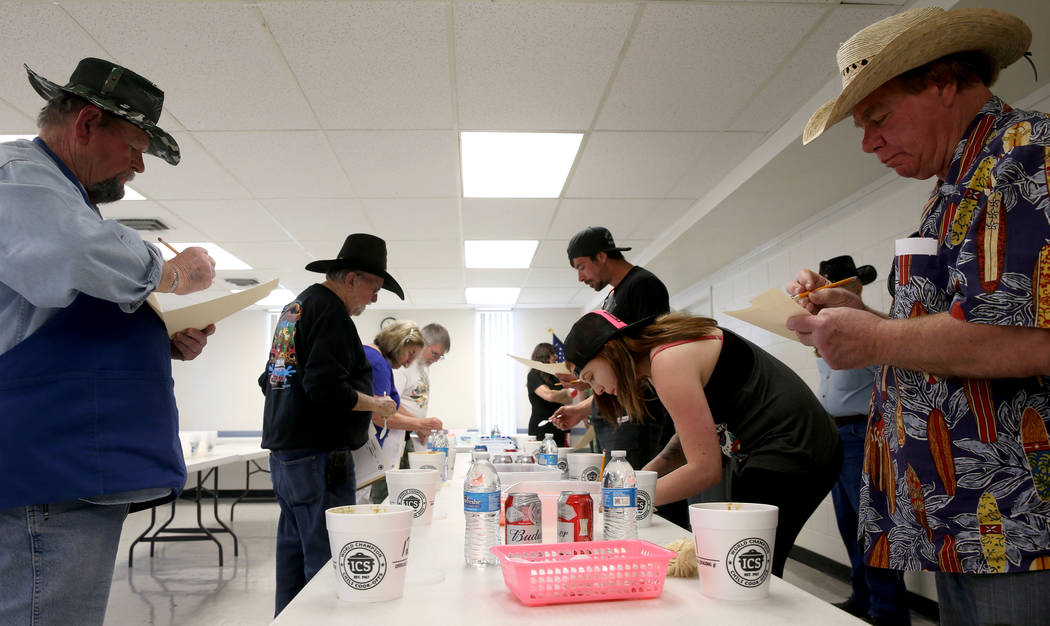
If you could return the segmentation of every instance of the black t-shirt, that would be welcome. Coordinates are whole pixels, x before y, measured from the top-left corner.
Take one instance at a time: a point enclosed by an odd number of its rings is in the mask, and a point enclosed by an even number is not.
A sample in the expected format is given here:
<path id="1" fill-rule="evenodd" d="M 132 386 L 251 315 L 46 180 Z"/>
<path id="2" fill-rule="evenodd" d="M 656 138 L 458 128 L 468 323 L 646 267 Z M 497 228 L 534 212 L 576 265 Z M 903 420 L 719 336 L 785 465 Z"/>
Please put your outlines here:
<path id="1" fill-rule="evenodd" d="M 633 266 L 620 282 L 607 296 L 602 305 L 602 309 L 611 313 L 624 322 L 629 324 L 647 317 L 663 314 L 670 311 L 668 291 L 662 281 L 649 271 L 639 266 Z"/>
<path id="2" fill-rule="evenodd" d="M 314 283 L 283 309 L 276 328 L 266 367 L 258 382 L 265 396 L 262 448 L 274 450 L 358 448 L 367 441 L 370 412 L 350 410 L 357 402 L 359 393 L 372 394 L 372 368 L 364 353 L 362 343 L 344 304 L 334 292 L 322 285 Z"/>
<path id="3" fill-rule="evenodd" d="M 542 427 L 538 426 L 539 422 L 550 418 L 553 413 L 562 405 L 558 403 L 545 400 L 535 393 L 537 388 L 544 385 L 553 390 L 558 378 L 535 369 L 531 369 L 527 377 L 527 385 L 528 396 L 531 406 L 531 413 L 528 428 L 528 434 L 536 436 L 538 440 L 542 440 L 544 435 L 549 432 L 555 435 L 554 439 L 560 447 L 566 444 L 565 434 L 569 431 L 564 431 L 549 423 Z"/>

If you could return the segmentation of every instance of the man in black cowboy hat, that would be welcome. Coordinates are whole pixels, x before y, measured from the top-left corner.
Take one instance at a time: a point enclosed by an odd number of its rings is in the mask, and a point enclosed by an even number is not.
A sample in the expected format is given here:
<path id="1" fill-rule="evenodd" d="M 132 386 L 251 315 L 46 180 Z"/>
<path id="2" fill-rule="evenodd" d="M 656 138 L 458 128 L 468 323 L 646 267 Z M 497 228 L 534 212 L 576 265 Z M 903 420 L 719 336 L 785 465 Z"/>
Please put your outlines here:
<path id="1" fill-rule="evenodd" d="M 369 234 L 348 235 L 336 259 L 313 261 L 305 269 L 326 274 L 324 282 L 311 285 L 284 308 L 277 325 L 265 370 L 258 380 L 265 398 L 262 447 L 271 450 L 270 465 L 274 489 L 281 510 L 277 531 L 275 616 L 282 610 L 331 557 L 324 510 L 332 507 L 355 504 L 356 482 L 351 451 L 367 442 L 372 412 L 387 418 L 397 407 L 392 398 L 373 396 L 372 370 L 351 317 L 362 314 L 368 304 L 375 302 L 380 288 L 404 298 L 403 290 L 388 272 L 385 240 Z"/>
<path id="2" fill-rule="evenodd" d="M 97 205 L 122 198 L 125 184 L 144 169 L 143 152 L 159 156 L 172 164 L 178 163 L 178 144 L 157 126 L 164 93 L 145 78 L 110 61 L 88 58 L 78 64 L 67 84 L 60 86 L 26 68 L 31 85 L 48 102 L 38 115 L 39 137 L 0 144 L 0 369 L 5 375 L 0 403 L 0 623 L 103 623 L 122 524 L 128 511 L 177 494 L 185 483 L 170 360 L 196 358 L 214 328 L 182 331 L 170 338 L 161 320 L 144 301 L 152 292 L 191 293 L 207 288 L 214 278 L 214 262 L 202 248 L 189 248 L 165 263 L 157 247 L 144 242 L 136 232 L 102 217 Z"/>
<path id="3" fill-rule="evenodd" d="M 803 134 L 806 143 L 849 115 L 864 134 L 860 145 L 903 178 L 937 179 L 926 205 L 916 208 L 916 222 L 901 227 L 905 233 L 918 226 L 917 236 L 896 240 L 895 295 L 888 319 L 842 288 L 816 291 L 802 301 L 813 315 L 794 317 L 787 323 L 804 344 L 816 347 L 831 367 L 844 369 L 880 364 L 866 431 L 866 458 L 860 502 L 860 542 L 867 565 L 904 571 L 935 571 L 942 624 L 1046 623 L 1050 608 L 1050 454 L 1050 394 L 1045 383 L 1050 370 L 1050 238 L 1047 156 L 1050 152 L 1050 119 L 1043 113 L 1013 109 L 989 90 L 1000 70 L 1021 58 L 1031 42 L 1031 29 L 1015 16 L 982 7 L 946 10 L 931 7 L 902 12 L 859 31 L 838 49 L 843 92 L 814 113 Z M 825 279 L 803 269 L 788 289 L 793 294 L 826 284 Z"/>

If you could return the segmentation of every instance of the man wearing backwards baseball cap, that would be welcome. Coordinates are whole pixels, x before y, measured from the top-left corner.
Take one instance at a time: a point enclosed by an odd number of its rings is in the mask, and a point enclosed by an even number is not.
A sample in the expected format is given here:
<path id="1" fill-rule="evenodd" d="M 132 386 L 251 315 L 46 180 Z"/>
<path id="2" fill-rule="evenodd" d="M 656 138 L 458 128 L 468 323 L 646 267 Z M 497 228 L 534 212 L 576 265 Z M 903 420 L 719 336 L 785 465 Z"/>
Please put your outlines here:
<path id="1" fill-rule="evenodd" d="M 325 515 L 326 508 L 356 504 L 356 481 L 351 451 L 364 445 L 370 435 L 372 412 L 387 418 L 398 408 L 392 398 L 373 396 L 372 369 L 351 316 L 359 316 L 370 303 L 376 302 L 379 289 L 385 289 L 404 299 L 403 289 L 387 271 L 386 241 L 374 235 L 360 233 L 348 235 L 336 259 L 315 261 L 305 266 L 308 271 L 325 273 L 325 282 L 311 285 L 284 308 L 277 324 L 266 366 L 258 381 L 265 399 L 262 447 L 271 450 L 270 465 L 275 494 L 281 511 L 277 528 L 275 615 L 279 613 L 331 558 Z"/>
<path id="2" fill-rule="evenodd" d="M 1047 219 L 1050 121 L 1045 114 L 1012 109 L 989 90 L 1000 69 L 1021 58 L 1031 41 L 1031 30 L 1017 17 L 993 10 L 923 8 L 888 18 L 858 32 L 838 50 L 843 92 L 813 114 L 803 134 L 806 144 L 849 115 L 864 132 L 861 146 L 902 177 L 937 180 L 926 206 L 916 210 L 918 236 L 897 241 L 895 298 L 888 318 L 864 307 L 859 298 L 840 288 L 817 291 L 802 301 L 813 314 L 792 318 L 787 325 L 836 369 L 881 365 L 868 420 L 865 469 L 860 504 L 860 539 L 868 565 L 901 570 L 935 570 L 942 624 L 1045 623 L 1050 609 L 1050 446 L 1047 436 L 1050 397 L 1044 378 L 1050 371 L 1050 224 Z M 794 294 L 828 282 L 805 269 L 787 289 Z"/>
<path id="3" fill-rule="evenodd" d="M 202 248 L 188 248 L 166 263 L 156 246 L 143 242 L 136 232 L 103 217 L 97 205 L 121 199 L 126 183 L 144 170 L 143 152 L 177 165 L 180 156 L 175 140 L 157 126 L 164 93 L 148 80 L 113 62 L 91 58 L 81 60 L 64 87 L 26 68 L 30 84 L 47 102 L 38 115 L 39 137 L 0 144 L 0 372 L 0 540 L 0 624 L 55 623 L 102 624 L 122 525 L 128 512 L 175 497 L 185 483 L 170 359 L 195 359 L 215 328 L 191 329 L 169 336 L 162 321 L 144 301 L 153 291 L 186 294 L 208 288 L 214 277 L 214 262 Z"/>

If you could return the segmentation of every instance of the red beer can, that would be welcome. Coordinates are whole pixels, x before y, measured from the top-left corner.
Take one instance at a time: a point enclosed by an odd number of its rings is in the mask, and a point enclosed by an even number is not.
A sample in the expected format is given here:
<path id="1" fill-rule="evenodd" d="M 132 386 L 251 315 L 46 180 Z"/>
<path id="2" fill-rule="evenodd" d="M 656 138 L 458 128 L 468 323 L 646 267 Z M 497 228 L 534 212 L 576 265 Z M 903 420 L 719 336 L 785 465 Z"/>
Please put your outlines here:
<path id="1" fill-rule="evenodd" d="M 576 542 L 593 540 L 594 524 L 593 499 L 588 491 L 562 491 L 558 500 L 557 507 L 558 519 L 557 528 L 558 542 Z"/>
<path id="2" fill-rule="evenodd" d="M 536 493 L 512 493 L 507 496 L 505 503 L 505 545 L 542 543 L 542 505 L 541 501 Z"/>

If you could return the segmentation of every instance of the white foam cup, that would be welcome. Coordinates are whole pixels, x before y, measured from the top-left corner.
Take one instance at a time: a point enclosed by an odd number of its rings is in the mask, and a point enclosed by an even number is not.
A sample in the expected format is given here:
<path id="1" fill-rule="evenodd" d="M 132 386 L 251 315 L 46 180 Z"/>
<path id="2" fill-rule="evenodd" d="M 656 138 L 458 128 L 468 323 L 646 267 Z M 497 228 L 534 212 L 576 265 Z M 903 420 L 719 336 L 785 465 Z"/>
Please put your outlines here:
<path id="1" fill-rule="evenodd" d="M 542 445 L 542 441 L 531 440 L 525 442 L 524 450 L 519 450 L 527 455 L 534 456 L 538 454 L 539 450 Z"/>
<path id="2" fill-rule="evenodd" d="M 409 464 L 411 469 L 430 469 L 442 472 L 445 461 L 443 453 L 432 451 L 409 452 Z"/>
<path id="3" fill-rule="evenodd" d="M 437 470 L 425 469 L 396 469 L 385 472 L 389 495 L 389 503 L 410 506 L 414 512 L 412 521 L 413 525 L 427 525 L 431 523 L 435 501 L 435 495 L 440 478 L 440 474 Z"/>
<path id="4" fill-rule="evenodd" d="M 567 456 L 571 449 L 567 447 L 562 447 L 558 449 L 558 461 L 557 465 L 562 474 L 562 479 L 569 479 Z"/>
<path id="5" fill-rule="evenodd" d="M 396 599 L 403 595 L 408 560 L 409 542 L 413 511 L 410 506 L 390 504 L 364 504 L 330 508 L 325 512 L 335 574 L 336 591 L 340 600 L 351 602 L 376 602 Z"/>
<path id="6" fill-rule="evenodd" d="M 636 519 L 637 527 L 646 527 L 651 526 L 655 500 L 657 479 L 658 475 L 656 471 L 637 470 L 635 472 L 637 483 L 636 503 L 637 505 L 637 515 Z"/>
<path id="7" fill-rule="evenodd" d="M 587 453 L 575 452 L 567 454 L 569 478 L 573 480 L 597 481 L 601 479 L 602 453 Z"/>
<path id="8" fill-rule="evenodd" d="M 755 600 L 767 597 L 769 590 L 769 581 L 778 516 L 778 507 L 764 504 L 732 502 L 700 503 L 689 505 L 689 515 L 694 537 L 702 593 L 709 597 L 728 600 Z"/>

